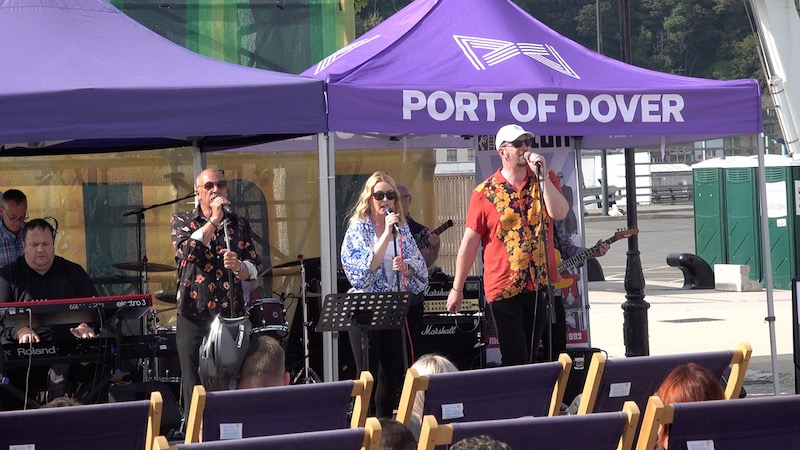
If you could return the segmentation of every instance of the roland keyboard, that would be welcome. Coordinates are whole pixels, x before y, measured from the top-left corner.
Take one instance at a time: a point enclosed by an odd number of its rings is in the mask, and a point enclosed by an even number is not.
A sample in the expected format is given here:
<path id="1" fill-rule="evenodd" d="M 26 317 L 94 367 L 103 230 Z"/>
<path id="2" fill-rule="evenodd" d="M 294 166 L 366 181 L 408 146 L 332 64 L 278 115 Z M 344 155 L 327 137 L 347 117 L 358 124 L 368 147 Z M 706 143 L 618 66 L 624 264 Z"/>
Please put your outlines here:
<path id="1" fill-rule="evenodd" d="M 29 359 L 32 366 L 82 362 L 112 363 L 116 356 L 126 359 L 148 358 L 168 354 L 177 354 L 174 348 L 169 349 L 170 343 L 167 335 L 122 336 L 118 347 L 115 337 L 106 337 L 82 339 L 75 338 L 26 344 L 10 343 L 2 345 L 4 364 L 7 369 L 27 366 Z"/>

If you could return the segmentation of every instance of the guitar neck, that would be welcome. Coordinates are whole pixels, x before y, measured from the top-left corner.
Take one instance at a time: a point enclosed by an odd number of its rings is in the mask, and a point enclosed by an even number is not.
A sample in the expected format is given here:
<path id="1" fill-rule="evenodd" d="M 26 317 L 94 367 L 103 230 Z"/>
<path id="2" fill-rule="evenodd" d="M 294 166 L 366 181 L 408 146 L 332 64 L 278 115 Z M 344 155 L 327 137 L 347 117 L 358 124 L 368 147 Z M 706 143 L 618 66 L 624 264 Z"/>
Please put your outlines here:
<path id="1" fill-rule="evenodd" d="M 584 262 L 599 251 L 599 244 L 597 244 L 561 262 L 558 266 L 559 273 L 562 273 Z M 612 236 L 612 237 L 603 241 L 605 243 L 609 245 L 617 241 L 617 236 Z"/>
<path id="2" fill-rule="evenodd" d="M 422 249 L 423 248 L 428 247 L 428 234 L 435 234 L 439 235 L 439 234 L 453 226 L 453 220 L 449 220 L 444 223 L 432 231 L 426 234 L 422 234 L 417 238 L 415 240 L 417 244 L 418 248 Z"/>

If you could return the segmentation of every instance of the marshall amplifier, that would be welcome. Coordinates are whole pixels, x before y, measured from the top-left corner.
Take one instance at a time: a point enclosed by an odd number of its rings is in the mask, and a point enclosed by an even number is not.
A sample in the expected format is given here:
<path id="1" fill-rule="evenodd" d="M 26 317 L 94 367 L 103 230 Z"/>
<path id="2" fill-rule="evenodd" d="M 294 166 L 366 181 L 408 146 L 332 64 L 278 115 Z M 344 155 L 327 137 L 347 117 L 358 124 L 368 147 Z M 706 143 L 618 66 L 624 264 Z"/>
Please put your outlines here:
<path id="1" fill-rule="evenodd" d="M 425 291 L 424 310 L 424 314 L 439 314 L 448 312 L 446 308 L 447 299 L 450 290 L 453 286 L 453 277 L 449 277 L 445 280 L 430 279 Z M 477 312 L 483 310 L 483 292 L 482 277 L 478 276 L 468 276 L 463 289 L 463 298 L 464 298 L 460 312 L 465 313 Z"/>
<path id="2" fill-rule="evenodd" d="M 414 350 L 414 357 L 418 358 L 427 353 L 437 353 L 446 357 L 457 366 L 459 370 L 465 370 L 483 367 L 483 351 L 484 345 L 482 339 L 483 316 L 479 313 L 472 315 L 458 314 L 424 315 L 421 330 L 415 330 L 416 334 L 413 338 Z"/>

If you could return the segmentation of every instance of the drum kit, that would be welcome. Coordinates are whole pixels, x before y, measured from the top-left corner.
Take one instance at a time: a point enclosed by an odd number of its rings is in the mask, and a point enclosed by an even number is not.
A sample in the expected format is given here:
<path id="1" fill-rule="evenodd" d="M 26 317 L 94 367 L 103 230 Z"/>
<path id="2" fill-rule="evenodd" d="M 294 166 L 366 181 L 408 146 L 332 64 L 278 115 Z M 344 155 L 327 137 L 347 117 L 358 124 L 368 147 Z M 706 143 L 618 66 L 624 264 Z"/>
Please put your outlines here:
<path id="1" fill-rule="evenodd" d="M 160 324 L 159 315 L 176 310 L 177 306 L 177 293 L 173 291 L 158 291 L 152 296 L 163 304 L 174 305 L 162 309 L 154 308 L 145 317 L 146 334 L 157 336 L 152 359 L 144 362 L 145 381 L 153 380 L 168 383 L 180 383 L 180 370 L 176 348 L 176 327 Z M 309 365 L 309 342 L 308 329 L 311 325 L 308 316 L 307 298 L 320 297 L 319 293 L 307 292 L 305 279 L 306 275 L 306 266 L 319 266 L 319 258 L 303 259 L 302 255 L 298 255 L 298 260 L 276 265 L 262 273 L 261 276 L 291 276 L 299 274 L 301 278 L 302 336 L 303 348 L 303 368 L 293 375 L 293 383 L 308 383 L 319 382 L 320 378 Z M 246 305 L 246 313 L 252 326 L 252 333 L 258 336 L 265 335 L 276 339 L 286 347 L 290 329 L 284 302 L 286 294 L 276 298 L 260 298 L 248 301 Z M 151 272 L 168 272 L 177 270 L 173 265 L 145 262 L 123 262 L 112 265 L 118 269 L 135 271 L 144 274 Z"/>

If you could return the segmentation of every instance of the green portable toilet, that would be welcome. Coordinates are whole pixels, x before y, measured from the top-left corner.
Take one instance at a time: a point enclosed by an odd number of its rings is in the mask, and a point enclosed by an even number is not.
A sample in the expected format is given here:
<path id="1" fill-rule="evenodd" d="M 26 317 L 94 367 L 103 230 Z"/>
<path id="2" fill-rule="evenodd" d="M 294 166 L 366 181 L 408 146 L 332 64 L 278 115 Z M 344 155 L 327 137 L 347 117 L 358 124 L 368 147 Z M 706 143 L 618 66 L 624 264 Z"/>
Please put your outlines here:
<path id="1" fill-rule="evenodd" d="M 725 232 L 727 264 L 750 265 L 750 278 L 757 281 L 761 281 L 762 271 L 760 213 L 757 166 L 758 161 L 748 157 L 729 158 L 728 164 L 723 168 L 725 197 L 724 206 L 726 215 Z"/>
<path id="2" fill-rule="evenodd" d="M 712 158 L 705 161 L 697 163 L 692 166 L 693 176 L 695 241 L 695 254 L 711 266 L 727 262 L 726 244 L 725 215 L 724 174 L 723 169 L 727 164 L 728 160 L 721 158 Z"/>
<path id="3" fill-rule="evenodd" d="M 765 171 L 767 206 L 765 210 L 768 218 L 772 276 L 774 289 L 791 289 L 791 280 L 797 276 L 798 264 L 798 251 L 797 247 L 800 243 L 798 238 L 797 219 L 797 204 L 796 197 L 800 183 L 800 165 L 789 157 L 779 155 L 765 155 Z M 764 273 L 761 279 L 765 279 Z"/>

